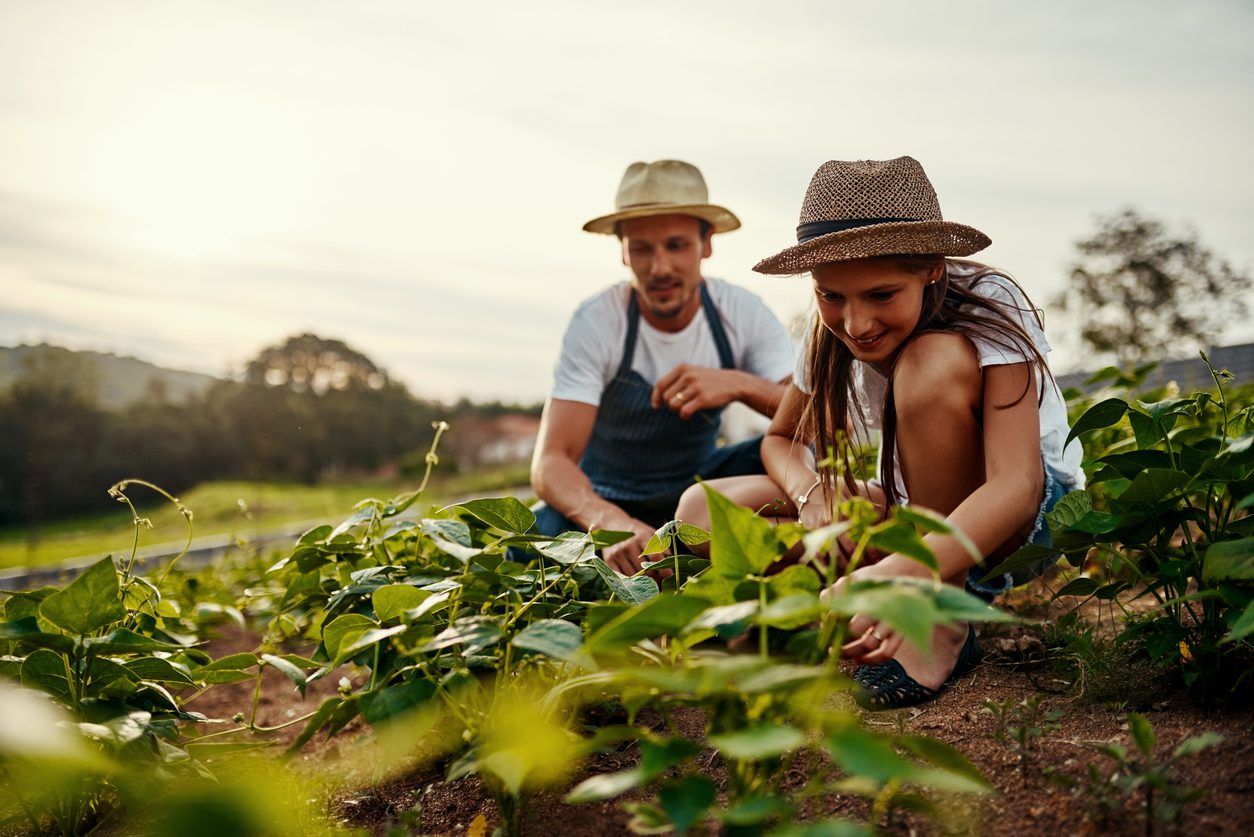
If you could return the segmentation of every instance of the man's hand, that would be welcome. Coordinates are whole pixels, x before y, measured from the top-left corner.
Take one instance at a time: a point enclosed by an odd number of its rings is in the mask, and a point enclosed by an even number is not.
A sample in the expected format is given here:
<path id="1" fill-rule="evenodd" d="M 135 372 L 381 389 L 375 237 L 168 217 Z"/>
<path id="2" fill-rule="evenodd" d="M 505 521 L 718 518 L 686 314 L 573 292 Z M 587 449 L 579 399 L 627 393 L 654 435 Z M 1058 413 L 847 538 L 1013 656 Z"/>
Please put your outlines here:
<path id="1" fill-rule="evenodd" d="M 688 419 L 698 411 L 710 408 L 720 408 L 732 402 L 742 399 L 742 378 L 746 373 L 736 370 L 722 369 L 680 364 L 656 382 L 650 401 L 655 409 L 666 407 L 676 412 L 684 419 Z"/>
<path id="2" fill-rule="evenodd" d="M 618 531 L 631 531 L 636 534 L 631 538 L 607 548 L 603 552 L 603 557 L 608 565 L 624 575 L 633 575 L 639 571 L 646 559 L 641 554 L 656 530 L 639 520 L 634 520 L 627 526 L 618 526 L 608 527 Z"/>

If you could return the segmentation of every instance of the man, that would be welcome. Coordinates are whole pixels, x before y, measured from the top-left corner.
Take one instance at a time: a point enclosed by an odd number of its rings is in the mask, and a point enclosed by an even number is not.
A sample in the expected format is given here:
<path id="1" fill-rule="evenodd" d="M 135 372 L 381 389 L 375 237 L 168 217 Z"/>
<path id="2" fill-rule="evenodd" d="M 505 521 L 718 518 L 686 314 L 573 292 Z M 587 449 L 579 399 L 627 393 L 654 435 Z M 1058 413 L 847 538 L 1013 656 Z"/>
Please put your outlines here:
<path id="1" fill-rule="evenodd" d="M 545 406 L 531 473 L 533 489 L 544 503 L 537 509 L 537 526 L 544 534 L 597 529 L 633 532 L 633 538 L 605 550 L 604 559 L 621 573 L 632 574 L 642 565 L 641 552 L 656 528 L 672 517 L 679 497 L 694 480 L 762 472 L 759 437 L 734 445 L 717 447 L 722 408 L 739 401 L 769 418 L 778 404 L 794 364 L 794 344 L 784 328 L 757 296 L 730 284 L 701 276 L 702 261 L 712 254 L 712 235 L 737 229 L 741 222 L 727 209 L 711 204 L 702 174 L 689 163 L 667 160 L 629 165 L 618 190 L 615 211 L 584 224 L 587 232 L 618 235 L 623 263 L 633 275 L 581 304 L 567 327 L 550 397 Z"/>

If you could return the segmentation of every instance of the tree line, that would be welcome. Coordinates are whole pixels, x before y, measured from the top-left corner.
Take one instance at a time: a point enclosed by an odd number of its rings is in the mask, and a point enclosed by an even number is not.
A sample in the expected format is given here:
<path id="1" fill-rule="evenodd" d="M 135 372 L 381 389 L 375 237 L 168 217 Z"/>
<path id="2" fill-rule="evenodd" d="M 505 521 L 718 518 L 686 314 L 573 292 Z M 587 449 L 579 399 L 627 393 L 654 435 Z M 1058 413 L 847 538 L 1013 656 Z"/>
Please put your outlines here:
<path id="1" fill-rule="evenodd" d="M 492 413 L 510 409 L 502 404 L 476 405 L 464 400 L 451 407 L 417 398 L 364 355 L 339 341 L 302 333 L 261 351 L 246 367 L 240 380 L 216 381 L 201 395 L 174 402 L 155 384 L 140 401 L 112 411 L 99 405 L 98 384 L 89 358 L 67 353 L 50 353 L 30 359 L 22 376 L 0 395 L 0 524 L 38 524 L 64 514 L 108 507 L 107 488 L 121 478 L 139 476 L 178 493 L 209 479 L 289 480 L 310 483 L 346 475 L 372 472 L 410 458 L 419 463 L 433 436 L 432 422 L 480 411 Z"/>

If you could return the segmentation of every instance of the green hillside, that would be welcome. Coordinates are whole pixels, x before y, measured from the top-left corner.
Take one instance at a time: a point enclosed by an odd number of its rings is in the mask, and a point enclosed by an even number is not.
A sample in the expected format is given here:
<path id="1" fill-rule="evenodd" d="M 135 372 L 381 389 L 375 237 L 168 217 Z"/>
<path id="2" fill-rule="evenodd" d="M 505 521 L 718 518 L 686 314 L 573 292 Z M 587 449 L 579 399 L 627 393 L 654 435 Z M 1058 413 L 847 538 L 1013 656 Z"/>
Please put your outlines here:
<path id="1" fill-rule="evenodd" d="M 106 409 L 118 409 L 140 400 L 153 390 L 162 390 L 167 401 L 182 402 L 194 395 L 204 392 L 216 379 L 207 374 L 167 369 L 133 358 L 92 351 L 75 351 L 62 347 L 43 344 L 35 346 L 0 347 L 0 391 L 7 389 L 33 365 L 62 369 L 82 379 L 80 383 L 96 396 L 99 406 Z"/>

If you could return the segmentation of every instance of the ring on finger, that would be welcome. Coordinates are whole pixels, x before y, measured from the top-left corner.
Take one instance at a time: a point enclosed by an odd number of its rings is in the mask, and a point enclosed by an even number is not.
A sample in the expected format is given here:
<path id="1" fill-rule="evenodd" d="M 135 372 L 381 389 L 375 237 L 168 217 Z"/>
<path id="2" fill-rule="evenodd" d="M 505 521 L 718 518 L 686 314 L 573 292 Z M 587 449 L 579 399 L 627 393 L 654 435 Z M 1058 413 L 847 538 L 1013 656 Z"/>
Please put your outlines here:
<path id="1" fill-rule="evenodd" d="M 672 400 L 682 403 L 686 399 L 685 392 L 681 391 L 676 393 Z"/>
<path id="2" fill-rule="evenodd" d="M 875 630 L 874 626 L 867 629 L 866 634 L 867 634 L 873 637 L 878 641 L 882 643 L 885 639 Z"/>

